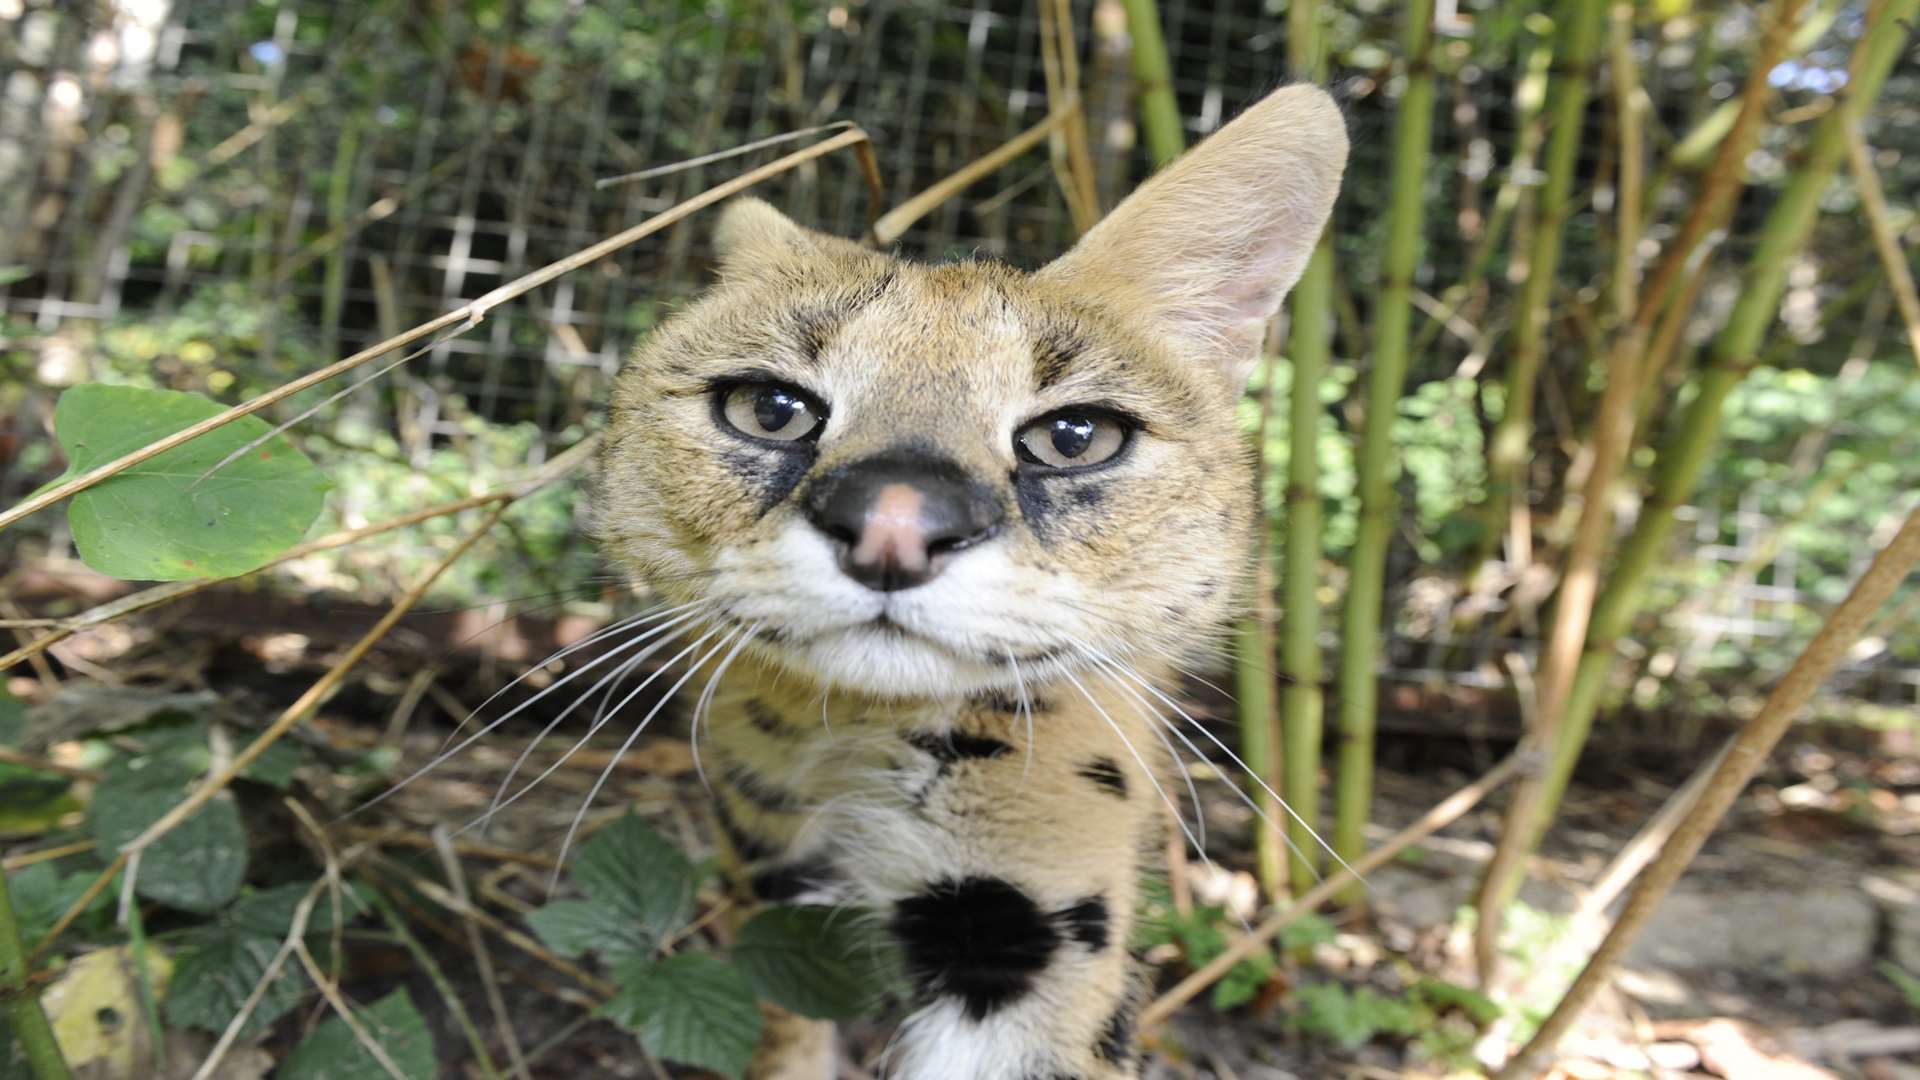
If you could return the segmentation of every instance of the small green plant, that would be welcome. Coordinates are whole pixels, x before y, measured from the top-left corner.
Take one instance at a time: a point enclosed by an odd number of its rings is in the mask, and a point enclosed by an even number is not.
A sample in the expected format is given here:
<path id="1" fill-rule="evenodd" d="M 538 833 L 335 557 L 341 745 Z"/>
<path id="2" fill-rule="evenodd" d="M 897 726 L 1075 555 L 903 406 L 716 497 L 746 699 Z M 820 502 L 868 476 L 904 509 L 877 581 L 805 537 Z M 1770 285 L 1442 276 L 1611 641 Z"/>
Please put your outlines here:
<path id="1" fill-rule="evenodd" d="M 1295 1011 L 1289 1018 L 1290 1025 L 1303 1034 L 1325 1038 L 1350 1051 L 1386 1035 L 1412 1039 L 1418 1057 L 1459 1069 L 1471 1066 L 1471 1049 L 1479 1030 L 1502 1015 L 1498 1005 L 1476 991 L 1440 980 L 1422 979 L 1396 997 L 1365 987 L 1350 989 L 1335 982 L 1306 985 L 1294 994 Z"/>
<path id="2" fill-rule="evenodd" d="M 660 1057 L 738 1078 L 750 1059 L 763 1022 L 756 1000 L 763 998 L 807 1017 L 844 1020 L 883 1004 L 896 980 L 894 959 L 858 911 L 817 906 L 772 906 L 758 912 L 738 929 L 730 955 L 694 950 L 700 939 L 689 930 L 695 894 L 707 873 L 631 813 L 591 836 L 574 862 L 570 879 L 584 897 L 553 901 L 527 915 L 529 924 L 548 947 L 569 958 L 596 955 L 620 989 L 601 1013 L 637 1035 L 647 1050 Z"/>
<path id="3" fill-rule="evenodd" d="M 1190 966 L 1201 967 L 1222 953 L 1238 930 L 1223 907 L 1197 904 L 1188 915 L 1176 911 L 1164 882 L 1152 881 L 1143 886 L 1143 901 L 1134 945 L 1142 951 L 1170 943 L 1178 948 Z M 1253 1002 L 1273 980 L 1279 967 L 1273 950 L 1261 947 L 1236 964 L 1214 985 L 1209 999 L 1215 1009 L 1225 1011 Z M 1316 944 L 1332 940 L 1332 925 L 1310 913 L 1286 928 L 1280 936 L 1280 948 L 1290 956 L 1302 956 Z"/>
<path id="4" fill-rule="evenodd" d="M 1879 970 L 1900 989 L 1908 1004 L 1916 1013 L 1920 1013 L 1920 977 L 1916 977 L 1890 961 L 1883 961 L 1879 966 Z"/>

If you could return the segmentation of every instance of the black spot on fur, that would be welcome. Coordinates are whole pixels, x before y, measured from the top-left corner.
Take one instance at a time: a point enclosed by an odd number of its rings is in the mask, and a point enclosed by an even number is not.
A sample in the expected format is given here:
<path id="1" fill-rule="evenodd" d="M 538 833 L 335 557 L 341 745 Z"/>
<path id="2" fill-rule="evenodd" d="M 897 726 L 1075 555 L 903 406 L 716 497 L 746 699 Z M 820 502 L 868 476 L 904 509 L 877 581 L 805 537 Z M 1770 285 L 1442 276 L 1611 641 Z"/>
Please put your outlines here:
<path id="1" fill-rule="evenodd" d="M 1126 798 L 1128 794 L 1128 784 L 1125 774 L 1116 761 L 1109 757 L 1102 756 L 1091 759 L 1077 770 L 1078 775 L 1093 782 L 1117 797 Z"/>
<path id="2" fill-rule="evenodd" d="M 1075 508 L 1084 510 L 1097 508 L 1103 504 L 1107 492 L 1102 485 L 1092 482 L 1084 482 L 1075 485 L 1069 492 L 1069 496 Z"/>
<path id="3" fill-rule="evenodd" d="M 980 1020 L 1027 994 L 1060 945 L 1060 935 L 1052 920 L 1025 892 L 1006 881 L 988 876 L 935 882 L 920 894 L 896 903 L 891 927 L 903 950 L 909 976 L 924 996 L 957 996 L 970 1019 Z"/>
<path id="4" fill-rule="evenodd" d="M 996 758 L 1011 751 L 1010 744 L 995 738 L 970 734 L 962 731 L 954 730 L 942 735 L 926 732 L 910 732 L 905 735 L 906 740 L 917 749 L 934 757 L 941 764 L 943 773 L 947 767 L 964 760 L 979 760 Z"/>
<path id="5" fill-rule="evenodd" d="M 722 771 L 723 780 L 727 786 L 747 802 L 763 812 L 772 813 L 793 813 L 804 808 L 807 804 L 800 796 L 738 763 L 730 763 Z"/>
<path id="6" fill-rule="evenodd" d="M 1093 1049 L 1095 1056 L 1101 1061 L 1120 1066 L 1130 1065 L 1135 1059 L 1134 1041 L 1135 1033 L 1135 1019 L 1133 1002 L 1129 999 L 1118 1006 L 1105 1023 Z"/>
<path id="7" fill-rule="evenodd" d="M 838 871 L 826 858 L 815 858 L 766 868 L 756 872 L 750 877 L 750 887 L 756 898 L 771 902 L 787 901 L 804 893 L 830 885 L 838 879 Z"/>
<path id="8" fill-rule="evenodd" d="M 772 737 L 784 739 L 798 738 L 800 734 L 798 730 L 786 724 L 780 714 L 760 699 L 749 699 L 744 706 L 745 715 L 750 725 L 763 734 Z"/>
<path id="9" fill-rule="evenodd" d="M 997 690 L 975 694 L 968 699 L 970 704 L 977 708 L 1001 714 L 1018 715 L 1027 709 L 1036 714 L 1051 712 L 1054 707 L 1053 701 L 1029 692 L 1024 703 L 1019 695 Z"/>
<path id="10" fill-rule="evenodd" d="M 1065 925 L 1070 936 L 1090 950 L 1097 952 L 1105 949 L 1110 938 L 1109 926 L 1110 918 L 1107 904 L 1103 896 L 1095 895 L 1084 899 L 1058 913 L 1056 917 Z"/>

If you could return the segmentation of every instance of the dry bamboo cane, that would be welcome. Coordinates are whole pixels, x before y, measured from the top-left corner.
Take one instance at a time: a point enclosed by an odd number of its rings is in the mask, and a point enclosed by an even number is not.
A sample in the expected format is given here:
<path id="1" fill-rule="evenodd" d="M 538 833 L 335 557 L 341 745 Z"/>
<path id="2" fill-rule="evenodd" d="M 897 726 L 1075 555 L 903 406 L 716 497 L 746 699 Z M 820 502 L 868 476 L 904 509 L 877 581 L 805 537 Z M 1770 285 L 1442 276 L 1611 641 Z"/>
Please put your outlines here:
<path id="1" fill-rule="evenodd" d="M 1774 689 L 1759 714 L 1738 735 L 1680 825 L 1636 885 L 1614 925 L 1575 982 L 1532 1039 L 1497 1075 L 1497 1080 L 1525 1080 L 1540 1073 L 1553 1049 L 1595 996 L 1611 979 L 1614 967 L 1818 687 L 1833 673 L 1875 612 L 1920 562 L 1920 506 L 1916 506 L 1894 537 L 1880 553 Z"/>

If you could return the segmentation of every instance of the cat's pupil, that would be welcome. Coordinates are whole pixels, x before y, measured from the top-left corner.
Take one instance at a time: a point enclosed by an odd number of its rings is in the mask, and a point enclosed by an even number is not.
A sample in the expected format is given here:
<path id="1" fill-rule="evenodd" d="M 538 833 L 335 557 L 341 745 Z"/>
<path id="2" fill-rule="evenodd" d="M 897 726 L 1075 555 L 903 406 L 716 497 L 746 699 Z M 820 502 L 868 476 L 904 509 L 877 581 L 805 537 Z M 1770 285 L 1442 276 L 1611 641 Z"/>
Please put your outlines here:
<path id="1" fill-rule="evenodd" d="M 1092 419 L 1084 417 L 1059 417 L 1053 421 L 1051 437 L 1054 449 L 1063 457 L 1068 459 L 1077 458 L 1085 452 L 1092 440 L 1095 432 L 1095 424 Z"/>
<path id="2" fill-rule="evenodd" d="M 778 432 L 784 430 L 804 406 L 797 398 L 778 387 L 767 387 L 758 394 L 754 402 L 754 414 L 756 422 L 767 432 Z"/>

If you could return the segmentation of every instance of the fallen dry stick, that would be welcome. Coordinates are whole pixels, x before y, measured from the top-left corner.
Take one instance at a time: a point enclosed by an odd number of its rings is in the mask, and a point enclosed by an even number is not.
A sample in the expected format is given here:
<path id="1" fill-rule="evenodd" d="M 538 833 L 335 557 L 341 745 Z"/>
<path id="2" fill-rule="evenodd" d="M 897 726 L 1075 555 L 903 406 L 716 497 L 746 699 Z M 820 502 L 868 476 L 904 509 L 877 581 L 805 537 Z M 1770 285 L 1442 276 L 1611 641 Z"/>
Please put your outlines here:
<path id="1" fill-rule="evenodd" d="M 1517 774 L 1523 758 L 1513 754 L 1479 779 L 1454 793 L 1390 839 L 1324 880 L 1248 933 L 1236 939 L 1216 958 L 1186 977 L 1143 1010 L 1138 1021 L 1142 1027 L 1156 1025 L 1226 974 L 1235 964 L 1278 935 L 1285 928 L 1373 870 L 1396 858 L 1400 853 L 1458 819 L 1492 792 Z"/>

